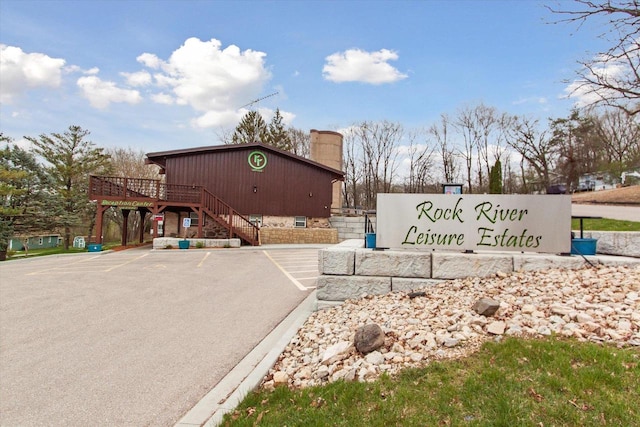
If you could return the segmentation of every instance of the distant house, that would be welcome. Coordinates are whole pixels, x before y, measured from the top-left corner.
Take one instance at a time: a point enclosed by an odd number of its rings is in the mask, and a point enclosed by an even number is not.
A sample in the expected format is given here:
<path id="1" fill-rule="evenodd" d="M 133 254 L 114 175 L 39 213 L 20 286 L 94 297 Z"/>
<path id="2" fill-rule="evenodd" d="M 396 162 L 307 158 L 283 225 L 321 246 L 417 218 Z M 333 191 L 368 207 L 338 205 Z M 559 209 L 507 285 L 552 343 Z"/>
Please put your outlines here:
<path id="1" fill-rule="evenodd" d="M 44 234 L 44 235 L 24 237 L 13 237 L 9 242 L 8 250 L 17 251 L 21 251 L 25 249 L 25 242 L 29 250 L 36 249 L 53 248 L 59 246 L 61 238 L 59 234 Z"/>
<path id="2" fill-rule="evenodd" d="M 578 187 L 573 190 L 579 192 L 584 191 L 596 191 L 616 188 L 619 181 L 619 177 L 615 177 L 609 173 L 587 173 L 589 174 L 584 174 L 579 177 Z"/>

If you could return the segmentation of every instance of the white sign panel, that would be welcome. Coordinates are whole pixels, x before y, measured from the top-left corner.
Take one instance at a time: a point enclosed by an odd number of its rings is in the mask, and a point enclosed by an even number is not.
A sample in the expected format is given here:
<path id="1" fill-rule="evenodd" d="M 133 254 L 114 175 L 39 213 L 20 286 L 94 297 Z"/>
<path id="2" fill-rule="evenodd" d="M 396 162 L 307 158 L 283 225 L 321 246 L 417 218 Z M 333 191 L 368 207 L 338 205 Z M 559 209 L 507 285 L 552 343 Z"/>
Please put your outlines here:
<path id="1" fill-rule="evenodd" d="M 452 250 L 482 250 L 557 253 L 570 253 L 571 237 L 571 196 L 555 195 L 456 195 L 434 194 L 377 194 L 377 212 L 376 247 L 383 248 L 441 249 Z"/>
<path id="2" fill-rule="evenodd" d="M 191 218 L 186 217 L 188 218 L 183 218 L 183 228 L 190 228 L 191 226 Z"/>

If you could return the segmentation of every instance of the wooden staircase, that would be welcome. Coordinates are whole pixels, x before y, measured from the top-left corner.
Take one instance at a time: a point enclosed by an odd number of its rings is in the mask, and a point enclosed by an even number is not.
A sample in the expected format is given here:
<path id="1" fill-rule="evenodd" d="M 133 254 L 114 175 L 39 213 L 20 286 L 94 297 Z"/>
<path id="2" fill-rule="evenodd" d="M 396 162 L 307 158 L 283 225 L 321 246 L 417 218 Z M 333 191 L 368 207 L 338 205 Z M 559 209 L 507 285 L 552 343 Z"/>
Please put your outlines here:
<path id="1" fill-rule="evenodd" d="M 130 202 L 132 204 L 141 203 L 153 213 L 158 213 L 169 207 L 173 207 L 192 210 L 205 215 L 210 218 L 215 225 L 213 229 L 217 235 L 226 234 L 226 238 L 239 238 L 246 244 L 255 246 L 260 245 L 259 236 L 259 228 L 253 224 L 249 220 L 202 186 L 171 184 L 166 184 L 158 180 L 108 176 L 90 176 L 89 198 L 100 203 L 104 201 L 117 201 L 123 204 Z M 199 238 L 203 237 L 202 228 L 199 228 Z"/>
<path id="2" fill-rule="evenodd" d="M 203 212 L 220 226 L 226 228 L 229 234 L 229 238 L 238 237 L 246 243 L 254 246 L 259 245 L 259 228 L 252 223 L 245 217 L 236 212 L 233 208 L 207 190 L 202 187 L 202 195 L 201 202 Z"/>

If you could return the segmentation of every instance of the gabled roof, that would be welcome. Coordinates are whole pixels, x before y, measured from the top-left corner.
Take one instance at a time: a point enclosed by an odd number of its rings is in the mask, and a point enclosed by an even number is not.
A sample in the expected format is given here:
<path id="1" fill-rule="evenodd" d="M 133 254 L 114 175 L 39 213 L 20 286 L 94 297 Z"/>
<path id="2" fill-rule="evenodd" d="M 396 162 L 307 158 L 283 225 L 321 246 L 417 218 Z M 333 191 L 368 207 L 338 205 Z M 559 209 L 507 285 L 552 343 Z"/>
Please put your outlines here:
<path id="1" fill-rule="evenodd" d="M 306 164 L 313 167 L 325 170 L 336 176 L 341 181 L 344 177 L 344 172 L 332 168 L 322 164 L 266 144 L 257 142 L 246 144 L 228 144 L 212 146 L 197 147 L 173 150 L 159 152 L 147 153 L 146 164 L 155 164 L 164 169 L 166 165 L 166 159 L 186 155 L 196 155 L 202 153 L 231 151 L 235 151 L 253 149 L 258 149 L 271 152 L 291 159 L 292 160 Z"/>

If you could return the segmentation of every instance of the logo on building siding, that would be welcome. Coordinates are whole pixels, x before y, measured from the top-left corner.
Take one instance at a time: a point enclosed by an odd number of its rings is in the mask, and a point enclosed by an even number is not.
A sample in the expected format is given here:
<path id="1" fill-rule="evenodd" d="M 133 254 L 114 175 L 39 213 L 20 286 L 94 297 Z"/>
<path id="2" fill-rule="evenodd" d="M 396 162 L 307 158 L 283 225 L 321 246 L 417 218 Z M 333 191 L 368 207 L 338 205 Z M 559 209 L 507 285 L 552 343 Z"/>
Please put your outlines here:
<path id="1" fill-rule="evenodd" d="M 248 158 L 248 162 L 253 171 L 262 171 L 267 163 L 267 157 L 263 152 L 259 151 L 254 151 L 249 154 Z"/>

